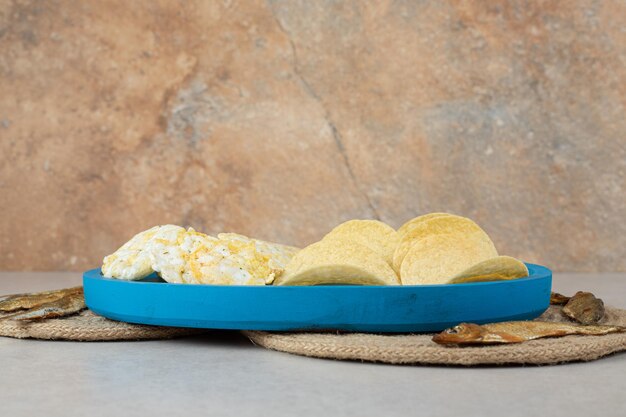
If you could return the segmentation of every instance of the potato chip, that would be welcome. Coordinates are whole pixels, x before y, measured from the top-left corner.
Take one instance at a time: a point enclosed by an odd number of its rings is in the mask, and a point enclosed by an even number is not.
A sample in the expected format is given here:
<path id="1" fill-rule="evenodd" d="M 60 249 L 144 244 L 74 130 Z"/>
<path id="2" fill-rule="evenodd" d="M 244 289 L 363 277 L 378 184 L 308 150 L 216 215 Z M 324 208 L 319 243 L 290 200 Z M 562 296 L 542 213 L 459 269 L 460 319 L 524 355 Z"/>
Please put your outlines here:
<path id="1" fill-rule="evenodd" d="M 390 226 L 380 221 L 374 220 L 350 220 L 339 225 L 326 235 L 322 240 L 337 240 L 349 243 L 356 243 L 367 247 L 375 252 L 391 265 L 394 251 L 399 241 L 399 237 L 396 231 Z"/>
<path id="2" fill-rule="evenodd" d="M 379 255 L 367 247 L 356 243 L 346 242 L 339 240 L 325 240 L 313 244 L 303 249 L 297 253 L 288 265 L 284 273 L 276 278 L 274 285 L 317 285 L 332 284 L 355 285 L 399 285 L 399 279 L 387 262 Z"/>
<path id="3" fill-rule="evenodd" d="M 412 219 L 404 223 L 397 231 L 398 235 L 401 237 L 414 227 L 416 225 L 432 218 L 447 216 L 452 215 L 448 213 L 438 212 L 434 212 L 436 213 L 431 213 L 419 216 Z"/>
<path id="4" fill-rule="evenodd" d="M 478 263 L 497 256 L 495 249 L 487 236 L 476 232 L 457 232 L 455 233 L 442 233 L 432 234 L 416 240 L 410 248 L 403 261 L 400 270 L 401 281 L 405 285 L 434 284 L 445 284 L 453 277 Z"/>
<path id="5" fill-rule="evenodd" d="M 395 271 L 399 272 L 403 261 L 409 250 L 415 242 L 423 238 L 434 234 L 453 233 L 463 237 L 472 236 L 473 241 L 488 246 L 491 250 L 491 257 L 497 256 L 498 254 L 490 238 L 476 223 L 469 219 L 464 217 L 449 214 L 431 217 L 423 221 L 414 223 L 412 227 L 402 236 L 393 256 L 393 266 Z"/>
<path id="6" fill-rule="evenodd" d="M 510 280 L 529 276 L 528 269 L 524 263 L 512 257 L 506 256 L 499 256 L 497 257 L 488 259 L 477 264 L 454 276 L 448 283 L 462 283 L 505 280 Z"/>

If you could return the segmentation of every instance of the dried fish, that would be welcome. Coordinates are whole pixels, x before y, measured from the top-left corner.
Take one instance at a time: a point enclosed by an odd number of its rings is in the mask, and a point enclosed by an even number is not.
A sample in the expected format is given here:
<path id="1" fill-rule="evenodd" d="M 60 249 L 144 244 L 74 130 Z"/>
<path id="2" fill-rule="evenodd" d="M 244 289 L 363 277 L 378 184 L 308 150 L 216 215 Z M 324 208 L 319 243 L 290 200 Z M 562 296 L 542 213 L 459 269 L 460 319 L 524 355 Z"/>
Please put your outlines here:
<path id="1" fill-rule="evenodd" d="M 0 320 L 30 320 L 61 317 L 77 313 L 86 308 L 82 287 L 75 287 L 73 288 L 42 292 L 38 293 L 9 295 L 1 299 L 0 304 L 0 311 L 4 312 L 13 313 L 4 316 L 0 316 Z"/>
<path id="2" fill-rule="evenodd" d="M 29 309 L 42 304 L 45 303 L 56 301 L 63 297 L 66 290 L 53 290 L 49 291 L 26 294 L 18 294 L 8 295 L 0 297 L 0 311 L 5 312 L 10 312 L 25 309 Z"/>
<path id="3" fill-rule="evenodd" d="M 611 333 L 625 332 L 626 328 L 617 326 L 588 325 L 584 326 L 567 323 L 532 321 L 516 321 L 481 325 L 470 323 L 462 323 L 454 327 L 447 329 L 433 337 L 433 341 L 439 344 L 474 345 L 517 343 L 547 337 L 557 337 L 569 335 L 603 335 Z"/>
<path id="4" fill-rule="evenodd" d="M 571 298 L 552 291 L 550 299 L 550 304 L 553 305 L 565 305 L 570 299 Z"/>
<path id="5" fill-rule="evenodd" d="M 592 293 L 579 291 L 572 297 L 563 308 L 562 313 L 584 325 L 595 324 L 597 323 L 604 317 L 605 311 L 603 300 L 595 297 Z"/>

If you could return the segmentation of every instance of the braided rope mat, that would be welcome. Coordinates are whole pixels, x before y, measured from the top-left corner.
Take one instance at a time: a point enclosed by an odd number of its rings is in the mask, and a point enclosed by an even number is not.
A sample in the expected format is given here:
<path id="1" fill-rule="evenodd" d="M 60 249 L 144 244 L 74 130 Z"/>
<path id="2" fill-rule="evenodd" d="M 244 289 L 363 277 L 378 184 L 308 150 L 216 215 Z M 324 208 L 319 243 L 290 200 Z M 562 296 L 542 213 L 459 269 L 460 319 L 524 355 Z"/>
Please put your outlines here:
<path id="1" fill-rule="evenodd" d="M 354 333 L 337 334 L 331 333 L 275 333 L 247 331 L 243 332 L 252 342 L 265 348 L 312 357 L 379 362 L 397 364 L 485 365 L 494 364 L 553 364 L 574 361 L 591 361 L 612 353 L 626 350 L 626 333 L 601 336 L 569 336 L 561 338 L 535 340 L 519 344 L 460 348 L 440 346 L 431 341 L 432 334 L 383 335 Z M 0 336 L 54 340 L 97 341 L 165 339 L 199 334 L 206 330 L 129 324 L 110 320 L 86 310 L 76 315 L 63 318 L 37 321 L 26 321 L 0 320 Z M 607 312 L 601 323 L 626 326 L 626 310 L 607 308 Z M 562 315 L 559 307 L 552 306 L 539 319 L 549 321 L 568 321 Z"/>
<path id="2" fill-rule="evenodd" d="M 33 321 L 0 320 L 0 336 L 4 336 L 16 338 L 28 338 L 54 340 L 92 341 L 113 341 L 132 340 L 165 339 L 192 335 L 204 332 L 206 330 L 196 329 L 140 325 L 113 321 L 97 315 L 89 310 L 84 310 L 78 314 L 62 318 Z"/>
<path id="3" fill-rule="evenodd" d="M 346 360 L 354 360 L 400 364 L 475 365 L 528 364 L 554 364 L 575 361 L 591 361 L 613 353 L 626 350 L 626 333 L 612 334 L 601 336 L 572 336 L 534 340 L 518 344 L 471 347 L 448 347 L 439 345 L 431 341 L 432 334 L 383 335 L 377 334 L 349 333 L 340 334 L 330 333 L 276 333 L 248 331 L 243 333 L 254 343 L 266 348 L 289 353 L 313 357 Z M 626 310 L 607 308 L 602 324 L 626 326 Z M 552 321 L 570 321 L 560 313 L 561 307 L 552 306 L 537 320 Z"/>

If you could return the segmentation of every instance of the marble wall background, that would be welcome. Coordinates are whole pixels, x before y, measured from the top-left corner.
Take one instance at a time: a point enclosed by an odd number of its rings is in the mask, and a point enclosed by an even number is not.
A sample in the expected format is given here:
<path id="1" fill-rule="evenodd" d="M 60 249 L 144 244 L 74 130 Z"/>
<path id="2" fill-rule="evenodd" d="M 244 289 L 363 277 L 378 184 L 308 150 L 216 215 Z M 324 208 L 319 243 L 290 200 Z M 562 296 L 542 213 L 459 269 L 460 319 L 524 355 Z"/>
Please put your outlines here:
<path id="1" fill-rule="evenodd" d="M 349 218 L 379 218 L 396 227 L 414 215 L 431 211 L 449 211 L 474 218 L 491 234 L 501 252 L 568 271 L 626 271 L 626 3 L 614 1 L 240 1 L 0 1 L 0 270 L 81 270 L 93 266 L 133 234 L 154 224 L 178 223 L 211 233 L 226 230 L 302 246 L 320 237 L 334 225 Z"/>

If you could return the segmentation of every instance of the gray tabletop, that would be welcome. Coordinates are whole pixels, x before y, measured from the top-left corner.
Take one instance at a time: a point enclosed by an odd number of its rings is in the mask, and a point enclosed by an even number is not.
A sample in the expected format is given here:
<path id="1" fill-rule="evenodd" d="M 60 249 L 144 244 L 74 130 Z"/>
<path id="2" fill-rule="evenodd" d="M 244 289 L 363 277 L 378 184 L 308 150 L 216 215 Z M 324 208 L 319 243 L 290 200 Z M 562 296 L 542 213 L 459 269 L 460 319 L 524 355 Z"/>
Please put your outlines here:
<path id="1" fill-rule="evenodd" d="M 618 354 L 594 362 L 540 367 L 465 367 L 398 366 L 314 359 L 270 351 L 254 346 L 237 332 L 214 332 L 201 337 L 162 341 L 85 343 L 0 339 L 0 415 L 13 417 L 30 415 L 63 416 L 166 416 L 202 414 L 239 417 L 260 415 L 283 416 L 333 415 L 342 416 L 508 416 L 622 416 L 626 415 L 626 354 Z M 626 308 L 626 274 L 556 274 L 553 287 L 557 291 L 569 294 L 577 290 L 589 290 L 605 300 L 608 305 Z M 8 273 L 0 273 L 0 294 L 66 287 L 80 283 L 80 275 L 73 273 Z"/>

